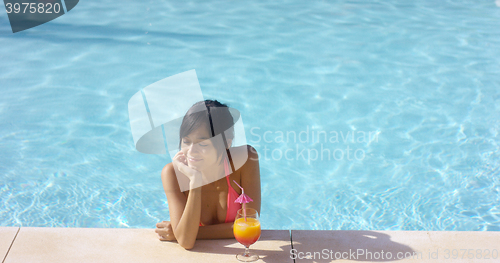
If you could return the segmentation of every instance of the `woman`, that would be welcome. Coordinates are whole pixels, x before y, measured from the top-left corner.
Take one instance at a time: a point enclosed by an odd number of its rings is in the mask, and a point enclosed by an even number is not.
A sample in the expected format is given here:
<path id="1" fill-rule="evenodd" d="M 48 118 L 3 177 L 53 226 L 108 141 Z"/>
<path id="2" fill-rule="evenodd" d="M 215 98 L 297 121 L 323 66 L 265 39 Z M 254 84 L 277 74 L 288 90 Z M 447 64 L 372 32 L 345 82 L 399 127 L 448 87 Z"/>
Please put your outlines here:
<path id="1" fill-rule="evenodd" d="M 233 202 L 241 193 L 241 189 L 232 181 L 234 180 L 245 189 L 245 193 L 254 200 L 246 206 L 255 209 L 260 213 L 261 199 L 259 164 L 256 150 L 248 145 L 237 147 L 230 147 L 234 136 L 234 120 L 227 106 L 217 101 L 207 100 L 194 104 L 188 111 L 183 119 L 180 130 L 180 151 L 174 156 L 173 161 L 164 167 L 161 174 L 163 185 L 167 198 L 171 221 L 164 221 L 157 224 L 156 232 L 162 241 L 177 241 L 184 249 L 192 249 L 197 239 L 209 239 L 234 238 L 232 227 L 237 210 L 242 206 Z M 179 183 L 179 179 L 189 182 L 189 190 L 182 192 Z M 244 163 L 231 174 L 230 169 L 236 163 Z"/>

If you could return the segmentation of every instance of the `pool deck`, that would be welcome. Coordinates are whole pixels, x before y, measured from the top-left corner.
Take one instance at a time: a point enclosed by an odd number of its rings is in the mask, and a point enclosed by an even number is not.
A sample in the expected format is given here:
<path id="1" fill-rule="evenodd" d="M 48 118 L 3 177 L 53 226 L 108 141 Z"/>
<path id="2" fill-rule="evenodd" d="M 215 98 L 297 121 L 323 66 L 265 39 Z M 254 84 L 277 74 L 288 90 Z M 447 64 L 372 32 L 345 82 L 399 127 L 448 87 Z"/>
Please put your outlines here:
<path id="1" fill-rule="evenodd" d="M 352 262 L 356 261 L 371 262 L 395 261 L 400 262 L 500 262 L 500 232 L 405 231 L 321 231 L 299 230 L 263 230 L 261 237 L 257 243 L 251 246 L 251 250 L 256 252 L 262 257 L 256 262 Z M 63 262 L 67 263 L 76 262 L 163 262 L 240 262 L 235 259 L 235 254 L 243 251 L 243 246 L 233 239 L 217 240 L 198 240 L 193 250 L 185 250 L 176 243 L 159 241 L 153 229 L 112 229 L 78 228 L 0 227 L 0 252 L 2 263 L 27 262 L 48 262 L 52 263 Z M 391 254 L 393 259 L 387 259 Z M 315 257 L 308 259 L 308 255 Z"/>

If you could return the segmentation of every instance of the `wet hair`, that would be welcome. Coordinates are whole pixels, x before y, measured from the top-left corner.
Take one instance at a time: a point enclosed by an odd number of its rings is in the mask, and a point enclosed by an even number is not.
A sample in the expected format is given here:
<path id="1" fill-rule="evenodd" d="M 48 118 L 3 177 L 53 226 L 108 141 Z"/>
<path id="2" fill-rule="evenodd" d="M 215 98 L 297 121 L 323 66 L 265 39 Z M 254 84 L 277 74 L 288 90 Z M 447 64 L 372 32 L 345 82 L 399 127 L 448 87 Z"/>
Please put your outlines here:
<path id="1" fill-rule="evenodd" d="M 196 103 L 188 110 L 183 119 L 180 128 L 180 134 L 179 149 L 181 148 L 182 138 L 187 136 L 200 127 L 204 127 L 210 135 L 210 139 L 212 142 L 219 158 L 225 153 L 225 144 L 229 149 L 228 140 L 234 138 L 234 121 L 227 105 L 223 104 L 216 100 L 204 100 Z M 222 138 L 225 138 L 226 142 L 224 143 Z M 221 134 L 223 136 L 216 136 Z M 226 129 L 228 132 L 225 133 Z"/>

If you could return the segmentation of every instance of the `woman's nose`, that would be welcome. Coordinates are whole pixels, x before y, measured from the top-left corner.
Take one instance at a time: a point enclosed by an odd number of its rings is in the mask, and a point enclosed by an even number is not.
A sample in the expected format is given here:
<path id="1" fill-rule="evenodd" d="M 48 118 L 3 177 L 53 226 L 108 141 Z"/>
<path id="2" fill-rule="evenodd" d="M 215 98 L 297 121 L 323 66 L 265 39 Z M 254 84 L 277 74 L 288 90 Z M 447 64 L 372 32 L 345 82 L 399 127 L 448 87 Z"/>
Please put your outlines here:
<path id="1" fill-rule="evenodd" d="M 199 148 L 197 144 L 193 143 L 189 146 L 188 151 L 188 153 L 197 153 L 199 150 Z"/>

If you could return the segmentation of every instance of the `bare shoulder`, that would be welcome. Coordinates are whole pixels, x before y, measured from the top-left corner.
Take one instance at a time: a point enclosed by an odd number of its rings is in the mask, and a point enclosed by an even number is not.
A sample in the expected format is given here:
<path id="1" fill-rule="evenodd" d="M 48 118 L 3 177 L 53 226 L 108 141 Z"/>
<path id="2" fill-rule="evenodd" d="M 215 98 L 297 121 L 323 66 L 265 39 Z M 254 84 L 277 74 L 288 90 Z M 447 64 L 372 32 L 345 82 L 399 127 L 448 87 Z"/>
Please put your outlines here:
<path id="1" fill-rule="evenodd" d="M 234 163 L 234 166 L 237 167 L 236 170 L 241 170 L 242 173 L 246 174 L 250 173 L 251 174 L 259 174 L 259 161 L 258 154 L 255 148 L 249 145 L 241 145 L 243 146 L 234 147 L 230 148 L 231 155 Z"/>
<path id="2" fill-rule="evenodd" d="M 175 175 L 174 166 L 173 168 L 173 163 L 167 163 L 163 168 L 161 174 L 162 180 L 164 180 L 173 175 Z"/>
<path id="3" fill-rule="evenodd" d="M 255 173 L 255 170 L 259 171 L 259 161 L 258 154 L 256 150 L 256 149 L 249 145 L 246 145 L 247 157 L 248 158 L 244 166 L 248 170 L 253 170 Z"/>
<path id="4" fill-rule="evenodd" d="M 248 154 L 249 160 L 256 161 L 258 162 L 258 154 L 256 149 L 250 145 L 246 145 L 247 150 Z"/>
<path id="5" fill-rule="evenodd" d="M 189 186 L 189 179 L 183 174 L 179 170 L 175 169 L 173 163 L 168 163 L 163 168 L 161 173 L 161 177 L 164 189 L 167 192 L 171 192 L 180 193 L 182 192 L 187 194 Z"/>
<path id="6" fill-rule="evenodd" d="M 176 174 L 175 170 L 173 166 L 173 163 L 167 163 L 163 168 L 161 173 L 161 177 L 165 190 L 176 190 L 178 189 L 180 191 Z"/>
<path id="7" fill-rule="evenodd" d="M 244 145 L 236 147 L 231 147 L 230 150 L 231 156 L 236 167 L 242 167 L 250 165 L 255 165 L 256 161 L 258 165 L 258 155 L 256 149 L 249 145 Z"/>

